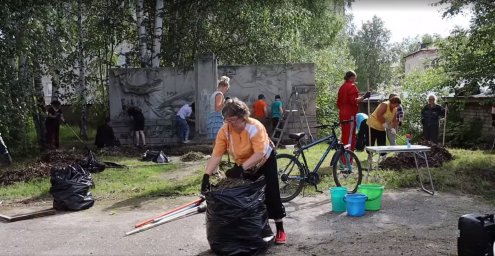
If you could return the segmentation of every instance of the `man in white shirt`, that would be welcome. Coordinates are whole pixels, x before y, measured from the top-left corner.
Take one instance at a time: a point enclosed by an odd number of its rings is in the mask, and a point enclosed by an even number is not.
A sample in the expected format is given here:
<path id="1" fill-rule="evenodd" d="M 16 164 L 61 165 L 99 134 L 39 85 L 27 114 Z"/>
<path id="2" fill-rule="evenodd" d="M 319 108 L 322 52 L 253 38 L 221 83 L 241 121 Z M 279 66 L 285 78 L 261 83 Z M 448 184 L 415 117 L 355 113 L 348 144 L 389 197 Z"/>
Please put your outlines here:
<path id="1" fill-rule="evenodd" d="M 181 107 L 177 113 L 176 118 L 179 130 L 179 139 L 180 137 L 182 143 L 188 143 L 190 142 L 188 138 L 189 138 L 190 129 L 187 120 L 191 115 L 193 111 L 194 106 L 194 102 L 191 104 L 186 104 Z"/>

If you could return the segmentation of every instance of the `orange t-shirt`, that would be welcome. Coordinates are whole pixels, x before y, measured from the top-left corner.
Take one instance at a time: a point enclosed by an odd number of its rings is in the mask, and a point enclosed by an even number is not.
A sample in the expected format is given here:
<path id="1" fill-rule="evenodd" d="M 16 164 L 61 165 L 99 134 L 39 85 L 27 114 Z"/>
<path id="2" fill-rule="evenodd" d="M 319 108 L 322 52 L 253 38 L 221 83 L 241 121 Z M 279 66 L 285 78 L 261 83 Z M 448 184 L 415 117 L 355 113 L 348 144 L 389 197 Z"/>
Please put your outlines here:
<path id="1" fill-rule="evenodd" d="M 253 104 L 253 117 L 260 119 L 265 118 L 267 115 L 266 111 L 265 111 L 267 106 L 268 106 L 266 102 L 264 100 L 260 99 Z"/>
<path id="2" fill-rule="evenodd" d="M 252 118 L 248 118 L 245 128 L 239 133 L 233 130 L 230 124 L 226 123 L 221 127 L 217 135 L 212 155 L 213 156 L 221 157 L 226 151 L 232 156 L 237 164 L 240 165 L 255 153 L 263 153 L 267 159 L 272 151 L 270 144 L 270 140 L 264 126 L 257 120 Z"/>

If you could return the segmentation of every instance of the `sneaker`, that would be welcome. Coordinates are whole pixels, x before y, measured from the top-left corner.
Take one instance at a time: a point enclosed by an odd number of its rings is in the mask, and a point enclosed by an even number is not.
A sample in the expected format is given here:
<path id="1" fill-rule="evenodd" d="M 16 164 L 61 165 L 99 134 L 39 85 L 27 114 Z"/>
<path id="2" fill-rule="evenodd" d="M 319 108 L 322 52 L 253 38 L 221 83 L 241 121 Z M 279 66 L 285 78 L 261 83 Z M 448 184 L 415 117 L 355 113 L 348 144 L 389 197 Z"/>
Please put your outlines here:
<path id="1" fill-rule="evenodd" d="M 190 143 L 190 140 L 187 140 L 183 141 L 184 144 L 186 144 Z"/>
<path id="2" fill-rule="evenodd" d="M 275 240 L 275 244 L 285 244 L 286 242 L 286 235 L 285 231 L 280 230 L 278 231 L 277 232 Z"/>

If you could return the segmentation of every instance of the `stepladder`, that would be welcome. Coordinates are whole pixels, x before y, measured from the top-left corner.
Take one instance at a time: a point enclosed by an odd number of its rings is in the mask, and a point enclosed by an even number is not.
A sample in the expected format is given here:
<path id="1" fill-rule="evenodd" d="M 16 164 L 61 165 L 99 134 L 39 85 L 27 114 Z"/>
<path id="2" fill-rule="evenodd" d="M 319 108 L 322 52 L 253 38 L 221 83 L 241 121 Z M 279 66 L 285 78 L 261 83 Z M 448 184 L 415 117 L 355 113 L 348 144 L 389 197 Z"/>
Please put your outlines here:
<path id="1" fill-rule="evenodd" d="M 287 106 L 284 110 L 283 116 L 278 122 L 276 126 L 274 127 L 271 139 L 274 143 L 276 147 L 279 147 L 284 137 L 293 124 L 298 124 L 297 131 L 299 133 L 305 132 L 306 136 L 306 141 L 313 141 L 313 137 L 309 125 L 305 109 L 300 99 L 296 88 L 294 88 L 289 98 Z"/>

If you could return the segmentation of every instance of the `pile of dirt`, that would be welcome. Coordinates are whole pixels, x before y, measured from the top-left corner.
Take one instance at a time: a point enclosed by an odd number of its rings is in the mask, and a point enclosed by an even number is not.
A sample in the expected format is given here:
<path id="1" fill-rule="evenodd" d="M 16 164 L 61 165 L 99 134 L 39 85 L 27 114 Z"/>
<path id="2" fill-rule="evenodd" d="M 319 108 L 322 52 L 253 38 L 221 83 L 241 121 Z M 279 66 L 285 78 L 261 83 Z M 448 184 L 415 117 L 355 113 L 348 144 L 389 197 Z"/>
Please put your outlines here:
<path id="1" fill-rule="evenodd" d="M 206 156 L 203 153 L 199 152 L 188 152 L 179 159 L 184 162 L 188 162 L 201 160 Z"/>
<path id="2" fill-rule="evenodd" d="M 79 160 L 85 159 L 85 156 L 78 152 L 70 151 L 51 151 L 40 156 L 38 160 L 33 163 L 22 169 L 5 171 L 0 173 L 0 185 L 10 185 L 16 182 L 27 181 L 37 178 L 49 176 L 52 167 L 65 167 Z"/>
<path id="3" fill-rule="evenodd" d="M 124 146 L 114 147 L 109 147 L 103 148 L 98 151 L 98 155 L 109 156 L 124 156 L 135 157 L 139 157 L 148 149 L 152 149 L 150 148 L 146 148 L 138 147 L 131 145 L 122 145 Z"/>
<path id="4" fill-rule="evenodd" d="M 414 155 L 410 153 L 399 153 L 395 156 L 391 157 L 387 157 L 386 159 L 379 163 L 379 167 L 383 169 L 397 170 L 416 168 L 414 157 Z M 442 163 L 452 160 L 453 158 L 452 154 L 445 148 L 427 141 L 422 141 L 418 144 L 431 147 L 431 151 L 426 153 L 428 159 L 428 163 L 429 167 L 440 167 L 444 164 Z M 424 159 L 420 157 L 416 157 L 419 167 L 426 167 L 426 163 Z"/>
<path id="5" fill-rule="evenodd" d="M 232 188 L 237 187 L 244 186 L 251 183 L 253 181 L 243 179 L 229 178 L 225 178 L 220 180 L 219 179 L 218 183 L 211 187 L 212 192 L 213 191 L 216 191 L 228 188 Z"/>

